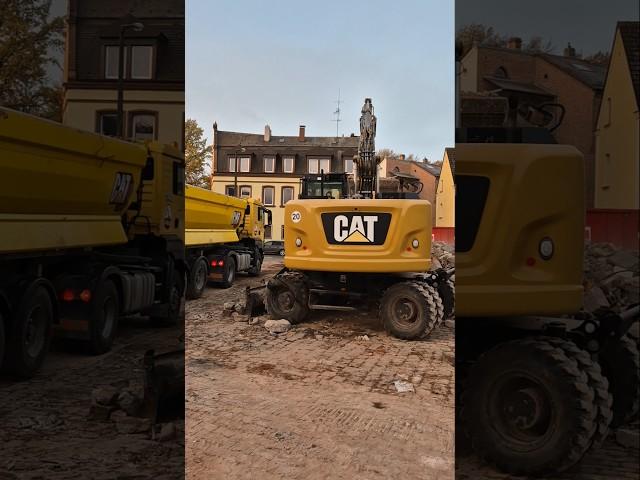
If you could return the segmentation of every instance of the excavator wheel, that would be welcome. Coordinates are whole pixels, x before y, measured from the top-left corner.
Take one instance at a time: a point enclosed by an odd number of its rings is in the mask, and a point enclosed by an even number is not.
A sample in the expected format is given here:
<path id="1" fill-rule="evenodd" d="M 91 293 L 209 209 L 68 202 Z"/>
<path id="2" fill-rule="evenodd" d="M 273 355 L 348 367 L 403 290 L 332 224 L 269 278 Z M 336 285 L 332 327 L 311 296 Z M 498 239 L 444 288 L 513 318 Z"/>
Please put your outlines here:
<path id="1" fill-rule="evenodd" d="M 613 416 L 612 407 L 614 400 L 609 391 L 610 385 L 606 378 L 602 372 L 599 363 L 593 360 L 588 352 L 579 348 L 575 343 L 556 337 L 541 337 L 555 347 L 562 349 L 567 356 L 577 362 L 579 368 L 587 374 L 589 386 L 593 389 L 595 396 L 595 406 L 597 409 L 595 423 L 595 430 L 591 442 L 594 447 L 600 447 L 608 435 Z"/>
<path id="2" fill-rule="evenodd" d="M 308 317 L 309 313 L 308 299 L 309 299 L 308 289 L 304 275 L 298 272 L 287 271 L 277 275 L 268 282 L 266 294 L 266 304 L 267 312 L 273 317 L 277 319 L 285 319 L 294 324 L 300 323 Z"/>
<path id="3" fill-rule="evenodd" d="M 455 287 L 453 282 L 450 278 L 445 281 L 438 284 L 438 292 L 442 300 L 444 311 L 444 319 L 450 318 L 454 315 L 455 307 Z"/>
<path id="4" fill-rule="evenodd" d="M 640 355 L 638 347 L 638 341 L 628 334 L 620 338 L 620 341 L 605 348 L 600 354 L 600 359 L 605 375 L 609 381 L 609 389 L 613 397 L 613 417 L 612 426 L 617 427 L 623 425 L 638 413 L 640 396 Z"/>
<path id="5" fill-rule="evenodd" d="M 561 472 L 576 464 L 590 447 L 598 426 L 598 412 L 596 395 L 589 376 L 572 353 L 573 347 L 543 337 L 521 339 L 502 343 L 481 355 L 469 372 L 468 383 L 461 398 L 461 418 L 470 435 L 474 450 L 483 458 L 509 474 L 538 476 Z"/>
<path id="6" fill-rule="evenodd" d="M 442 320 L 444 315 L 442 301 L 436 289 L 425 283 L 412 281 L 397 283 L 387 289 L 384 293 L 381 301 L 379 314 L 386 331 L 398 338 L 408 340 L 420 339 L 428 336 Z"/>

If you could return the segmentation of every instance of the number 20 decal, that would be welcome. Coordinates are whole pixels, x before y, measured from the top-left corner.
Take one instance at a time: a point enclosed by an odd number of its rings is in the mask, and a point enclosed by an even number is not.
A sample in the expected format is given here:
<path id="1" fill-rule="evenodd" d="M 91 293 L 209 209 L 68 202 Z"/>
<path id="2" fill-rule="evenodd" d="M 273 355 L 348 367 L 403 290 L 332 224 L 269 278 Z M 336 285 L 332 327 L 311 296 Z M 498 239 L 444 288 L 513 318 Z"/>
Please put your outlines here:
<path id="1" fill-rule="evenodd" d="M 297 223 L 301 221 L 301 214 L 299 211 L 295 211 L 291 213 L 291 218 L 292 222 Z"/>

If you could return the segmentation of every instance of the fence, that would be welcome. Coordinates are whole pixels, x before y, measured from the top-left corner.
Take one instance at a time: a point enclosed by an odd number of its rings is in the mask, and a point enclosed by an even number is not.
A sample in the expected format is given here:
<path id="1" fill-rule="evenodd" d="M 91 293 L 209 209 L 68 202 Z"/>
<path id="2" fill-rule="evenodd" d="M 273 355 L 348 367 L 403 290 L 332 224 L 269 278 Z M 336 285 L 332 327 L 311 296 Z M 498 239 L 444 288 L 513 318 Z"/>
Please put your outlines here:
<path id="1" fill-rule="evenodd" d="M 638 250 L 640 240 L 639 236 L 640 218 L 638 210 L 591 209 L 587 211 L 585 231 L 585 240 L 592 242 L 608 242 L 620 247 L 633 250 Z"/>
<path id="2" fill-rule="evenodd" d="M 442 242 L 453 245 L 455 241 L 455 227 L 433 227 L 432 232 L 432 241 L 437 241 Z"/>

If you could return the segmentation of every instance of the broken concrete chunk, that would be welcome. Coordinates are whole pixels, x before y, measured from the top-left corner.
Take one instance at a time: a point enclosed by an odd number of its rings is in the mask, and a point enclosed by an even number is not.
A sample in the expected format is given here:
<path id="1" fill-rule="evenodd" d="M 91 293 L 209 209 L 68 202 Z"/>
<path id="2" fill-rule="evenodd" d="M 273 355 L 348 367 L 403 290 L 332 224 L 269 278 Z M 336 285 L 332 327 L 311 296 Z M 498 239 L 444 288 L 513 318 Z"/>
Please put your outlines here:
<path id="1" fill-rule="evenodd" d="M 151 427 L 151 421 L 147 418 L 141 418 L 129 416 L 124 411 L 117 411 L 111 414 L 111 419 L 115 422 L 117 431 L 122 434 L 127 434 L 144 433 L 149 431 Z"/>
<path id="2" fill-rule="evenodd" d="M 274 334 L 287 332 L 291 327 L 291 323 L 284 319 L 279 320 L 267 320 L 264 325 L 264 326 L 270 333 Z"/>
<path id="3" fill-rule="evenodd" d="M 600 287 L 594 286 L 589 290 L 585 293 L 584 302 L 584 307 L 586 311 L 591 312 L 595 311 L 599 308 L 604 307 L 609 307 L 610 305 L 608 300 L 603 291 Z"/>
<path id="4" fill-rule="evenodd" d="M 114 405 L 117 398 L 119 392 L 117 388 L 109 385 L 103 385 L 97 387 L 93 389 L 91 395 L 92 403 L 102 405 Z"/>
<path id="5" fill-rule="evenodd" d="M 623 268 L 630 270 L 637 270 L 638 266 L 638 254 L 634 252 L 619 250 L 609 257 L 607 259 L 610 264 Z"/>
<path id="6" fill-rule="evenodd" d="M 93 403 L 90 407 L 88 416 L 88 420 L 100 422 L 107 422 L 110 418 L 111 414 L 116 410 L 116 407 L 112 405 L 102 405 Z"/>
<path id="7" fill-rule="evenodd" d="M 140 396 L 130 390 L 122 390 L 118 396 L 117 400 L 117 404 L 119 408 L 125 412 L 130 416 L 135 416 L 139 415 L 141 410 L 142 404 L 142 400 Z"/>

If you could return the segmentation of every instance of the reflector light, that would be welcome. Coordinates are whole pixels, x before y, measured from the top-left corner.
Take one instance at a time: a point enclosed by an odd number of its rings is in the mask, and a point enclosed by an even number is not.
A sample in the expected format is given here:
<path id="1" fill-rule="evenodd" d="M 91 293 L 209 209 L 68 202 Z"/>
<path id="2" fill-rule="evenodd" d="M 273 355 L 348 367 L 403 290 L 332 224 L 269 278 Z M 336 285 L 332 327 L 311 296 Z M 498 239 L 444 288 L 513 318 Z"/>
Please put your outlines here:
<path id="1" fill-rule="evenodd" d="M 541 257 L 545 260 L 549 260 L 553 256 L 554 250 L 554 244 L 551 238 L 545 237 L 540 241 L 539 248 L 539 252 Z"/>
<path id="2" fill-rule="evenodd" d="M 419 241 L 416 239 L 415 238 L 412 242 L 412 246 L 417 249 L 419 246 Z"/>
<path id="3" fill-rule="evenodd" d="M 300 247 L 302 244 L 302 240 L 298 237 L 297 239 L 296 237 L 295 243 L 297 247 Z"/>
<path id="4" fill-rule="evenodd" d="M 223 260 L 219 260 L 217 263 L 217 265 L 221 267 L 224 266 L 224 262 Z"/>
<path id="5" fill-rule="evenodd" d="M 92 297 L 91 291 L 87 289 L 83 289 L 79 296 L 82 301 L 86 303 L 89 303 Z"/>
<path id="6" fill-rule="evenodd" d="M 63 291 L 62 298 L 63 300 L 69 302 L 74 300 L 75 299 L 75 295 L 72 289 L 66 289 Z"/>
<path id="7" fill-rule="evenodd" d="M 526 260 L 526 265 L 529 266 L 534 266 L 536 262 L 534 258 L 532 257 L 528 257 Z"/>

